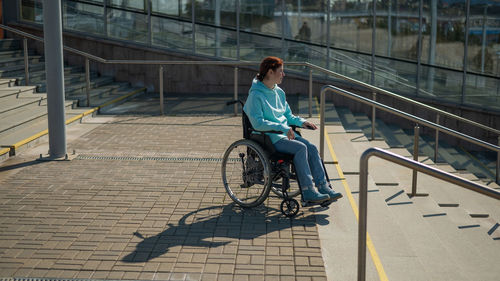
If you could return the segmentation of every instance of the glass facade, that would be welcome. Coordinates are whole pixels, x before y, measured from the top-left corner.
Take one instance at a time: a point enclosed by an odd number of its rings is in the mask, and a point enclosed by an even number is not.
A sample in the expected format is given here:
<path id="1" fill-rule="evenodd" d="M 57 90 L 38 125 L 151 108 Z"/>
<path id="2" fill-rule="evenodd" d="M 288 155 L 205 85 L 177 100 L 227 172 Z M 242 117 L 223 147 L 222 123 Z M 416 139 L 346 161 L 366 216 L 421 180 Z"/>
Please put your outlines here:
<path id="1" fill-rule="evenodd" d="M 132 41 L 139 44 L 195 53 L 216 58 L 236 60 L 258 60 L 267 55 L 281 56 L 287 61 L 306 61 L 361 81 L 366 82 L 399 94 L 473 106 L 500 108 L 500 1 L 484 0 L 321 0 L 63 0 L 63 29 L 119 40 Z M 38 24 L 42 23 L 42 0 L 18 0 L 20 9 L 18 20 Z"/>

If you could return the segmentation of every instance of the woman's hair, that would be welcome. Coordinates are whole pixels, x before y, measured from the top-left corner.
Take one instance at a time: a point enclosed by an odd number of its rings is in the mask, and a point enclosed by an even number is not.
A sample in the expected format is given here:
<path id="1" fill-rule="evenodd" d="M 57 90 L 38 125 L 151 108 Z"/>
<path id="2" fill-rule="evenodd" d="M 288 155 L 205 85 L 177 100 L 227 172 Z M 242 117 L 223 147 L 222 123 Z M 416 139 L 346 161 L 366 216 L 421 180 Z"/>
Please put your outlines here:
<path id="1" fill-rule="evenodd" d="M 263 81 L 268 71 L 271 69 L 274 71 L 278 68 L 283 65 L 283 60 L 277 57 L 271 56 L 270 56 L 263 59 L 260 65 L 259 73 L 257 74 L 257 78 L 259 81 Z"/>

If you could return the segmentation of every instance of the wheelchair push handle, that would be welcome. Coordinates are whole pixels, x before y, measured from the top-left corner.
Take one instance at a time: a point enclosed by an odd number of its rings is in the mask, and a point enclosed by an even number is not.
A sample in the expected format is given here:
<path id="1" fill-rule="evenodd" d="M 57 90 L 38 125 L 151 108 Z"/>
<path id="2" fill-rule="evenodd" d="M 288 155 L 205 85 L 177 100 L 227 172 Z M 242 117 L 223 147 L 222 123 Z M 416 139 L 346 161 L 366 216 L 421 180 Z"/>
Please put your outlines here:
<path id="1" fill-rule="evenodd" d="M 232 105 L 239 102 L 241 105 L 242 106 L 244 106 L 244 102 L 238 99 L 237 100 L 233 100 L 226 102 L 226 104 L 227 106 Z"/>

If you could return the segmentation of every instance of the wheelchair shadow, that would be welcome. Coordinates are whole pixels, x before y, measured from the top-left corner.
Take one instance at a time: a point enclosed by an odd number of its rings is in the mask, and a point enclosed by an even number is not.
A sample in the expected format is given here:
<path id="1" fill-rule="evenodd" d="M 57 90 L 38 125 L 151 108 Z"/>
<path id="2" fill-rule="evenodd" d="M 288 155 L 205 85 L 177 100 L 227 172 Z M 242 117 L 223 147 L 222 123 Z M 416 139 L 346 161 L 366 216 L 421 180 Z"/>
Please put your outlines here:
<path id="1" fill-rule="evenodd" d="M 133 235 L 142 239 L 137 245 L 134 251 L 122 258 L 122 262 L 146 262 L 167 253 L 171 248 L 180 246 L 214 248 L 223 246 L 235 241 L 235 239 L 245 239 L 249 240 L 263 236 L 267 234 L 296 226 L 313 226 L 317 224 L 324 225 L 329 223 L 325 214 L 315 214 L 309 211 L 299 213 L 294 219 L 285 218 L 278 209 L 261 206 L 250 209 L 245 209 L 233 204 L 222 206 L 215 206 L 204 208 L 188 213 L 181 218 L 177 225 L 169 224 L 167 229 L 153 236 L 147 238 L 136 231 Z"/>

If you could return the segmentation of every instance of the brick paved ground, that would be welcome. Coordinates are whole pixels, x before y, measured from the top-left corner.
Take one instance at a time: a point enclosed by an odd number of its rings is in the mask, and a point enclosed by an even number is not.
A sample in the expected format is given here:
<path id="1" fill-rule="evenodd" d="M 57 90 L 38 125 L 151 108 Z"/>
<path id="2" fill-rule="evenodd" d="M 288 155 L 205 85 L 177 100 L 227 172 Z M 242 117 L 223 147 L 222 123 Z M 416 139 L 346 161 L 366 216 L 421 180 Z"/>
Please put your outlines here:
<path id="1" fill-rule="evenodd" d="M 241 136 L 240 118 L 224 116 L 186 117 L 138 117 L 122 116 L 107 124 L 101 125 L 68 144 L 68 151 L 75 149 L 79 157 L 71 161 L 51 162 L 30 162 L 15 169 L 6 162 L 0 170 L 4 175 L 0 179 L 0 277 L 36 277 L 67 278 L 169 280 L 326 280 L 325 271 L 316 224 L 325 220 L 323 216 L 306 210 L 293 220 L 283 217 L 279 211 L 279 199 L 272 197 L 262 206 L 249 210 L 240 209 L 232 204 L 221 183 L 220 162 L 199 160 L 221 158 L 225 149 Z M 154 160 L 140 159 L 147 156 Z M 183 160 L 178 157 L 190 157 Z"/>

